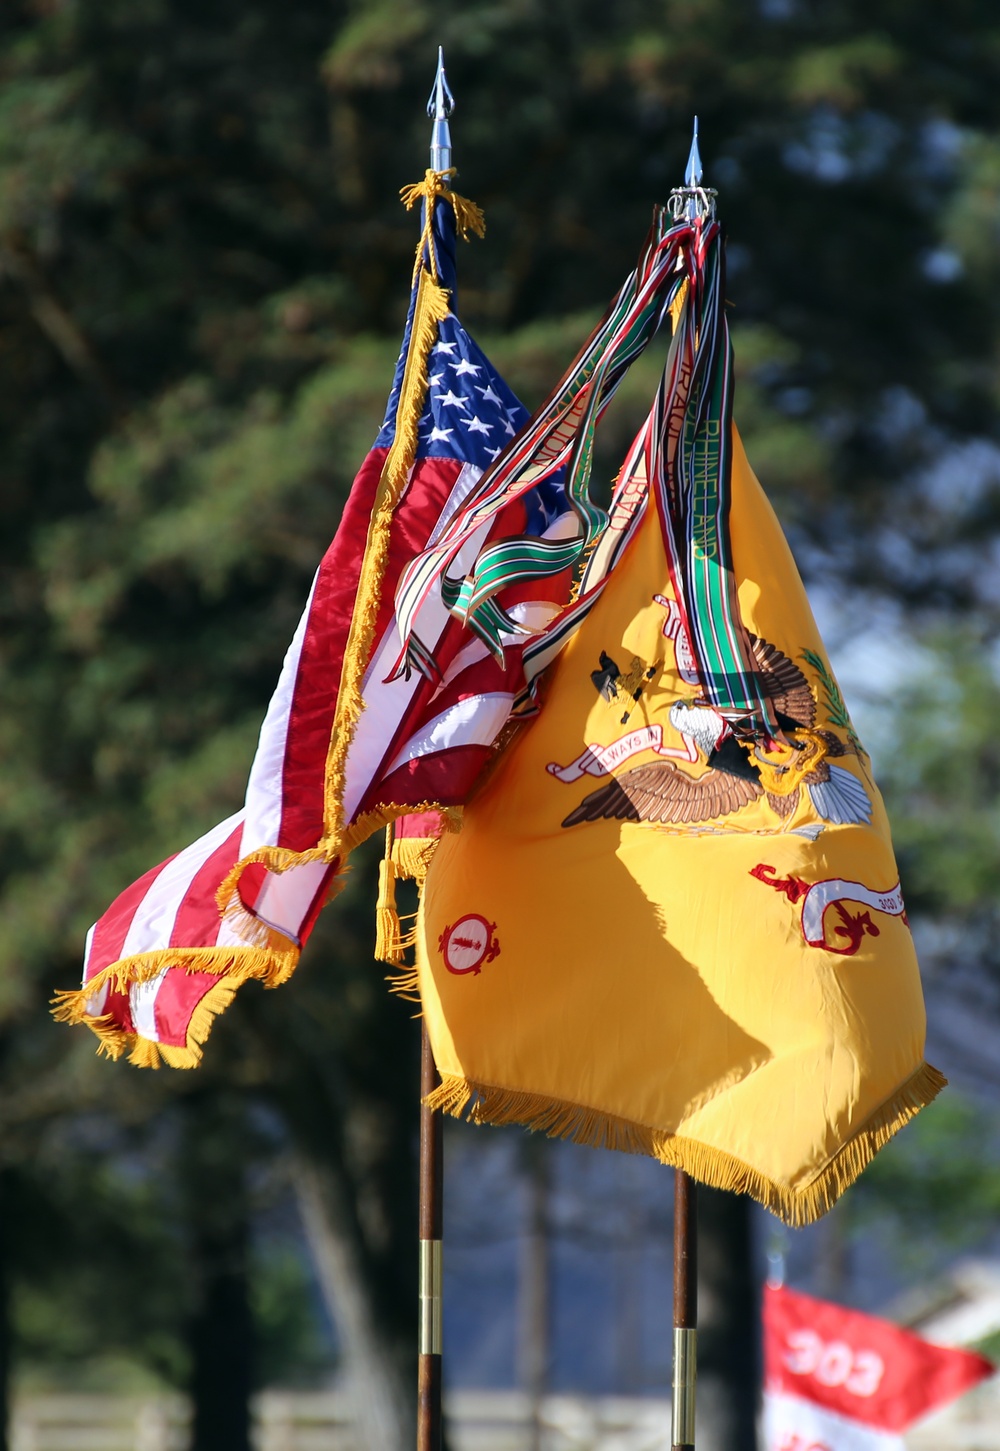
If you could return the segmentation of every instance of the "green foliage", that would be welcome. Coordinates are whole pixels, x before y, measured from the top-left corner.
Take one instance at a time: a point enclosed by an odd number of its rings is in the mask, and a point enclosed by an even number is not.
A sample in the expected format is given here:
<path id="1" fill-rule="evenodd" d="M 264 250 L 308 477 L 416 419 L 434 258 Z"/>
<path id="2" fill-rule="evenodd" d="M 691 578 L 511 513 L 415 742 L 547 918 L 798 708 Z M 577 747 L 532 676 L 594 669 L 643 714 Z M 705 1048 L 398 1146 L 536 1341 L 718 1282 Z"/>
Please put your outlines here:
<path id="1" fill-rule="evenodd" d="M 981 642 L 971 634 L 954 631 L 928 640 L 927 668 L 918 682 L 906 688 L 894 702 L 892 716 L 897 737 L 905 745 L 886 762 L 885 786 L 894 824 L 894 838 L 910 900 L 920 910 L 938 914 L 996 913 L 996 884 L 1000 863 L 1000 818 L 996 809 L 1000 792 L 1000 747 L 996 729 L 1000 685 Z"/>
<path id="2" fill-rule="evenodd" d="M 907 1223 L 914 1249 L 921 1234 L 957 1248 L 966 1248 L 992 1232 L 1000 1215 L 1000 1175 L 992 1149 L 998 1132 L 995 1115 L 952 1090 L 926 1109 L 876 1157 L 852 1196 L 852 1207 L 890 1209 Z"/>

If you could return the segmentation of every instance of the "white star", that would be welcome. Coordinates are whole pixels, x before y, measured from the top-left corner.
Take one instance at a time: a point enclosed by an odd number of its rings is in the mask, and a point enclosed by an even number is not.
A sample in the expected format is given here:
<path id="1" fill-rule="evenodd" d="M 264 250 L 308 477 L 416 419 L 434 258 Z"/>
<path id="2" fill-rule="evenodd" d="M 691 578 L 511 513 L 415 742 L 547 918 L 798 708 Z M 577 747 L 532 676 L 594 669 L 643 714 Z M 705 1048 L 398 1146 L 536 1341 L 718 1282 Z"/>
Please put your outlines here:
<path id="1" fill-rule="evenodd" d="M 515 429 L 508 419 L 503 420 L 503 425 L 507 434 L 510 436 L 514 435 L 516 431 Z"/>
<path id="2" fill-rule="evenodd" d="M 498 407 L 502 407 L 502 401 L 489 384 L 485 389 L 475 385 L 477 391 L 482 394 L 484 402 L 494 402 Z"/>
<path id="3" fill-rule="evenodd" d="M 481 370 L 481 365 L 474 365 L 467 358 L 463 358 L 457 363 L 451 363 L 450 365 L 457 375 L 469 374 L 476 377 Z"/>
<path id="4" fill-rule="evenodd" d="M 439 385 L 443 380 L 443 373 L 436 373 L 428 377 L 428 385 Z"/>
<path id="5" fill-rule="evenodd" d="M 492 431 L 491 426 L 485 424 L 475 416 L 470 419 L 463 419 L 469 432 L 487 435 Z"/>
<path id="6" fill-rule="evenodd" d="M 448 392 L 436 395 L 435 401 L 440 403 L 442 406 L 463 407 L 468 407 L 468 400 L 455 394 L 449 390 Z"/>
<path id="7" fill-rule="evenodd" d="M 444 429 L 435 426 L 431 431 L 426 442 L 432 442 L 437 441 L 446 442 L 454 430 L 450 428 Z"/>
<path id="8" fill-rule="evenodd" d="M 493 449 L 486 447 L 484 451 L 488 454 L 492 461 L 495 461 L 499 456 L 501 452 L 500 448 Z"/>
<path id="9" fill-rule="evenodd" d="M 442 340 L 438 342 L 432 350 L 432 354 L 444 353 L 449 355 L 453 353 L 457 344 L 454 342 L 447 342 Z"/>

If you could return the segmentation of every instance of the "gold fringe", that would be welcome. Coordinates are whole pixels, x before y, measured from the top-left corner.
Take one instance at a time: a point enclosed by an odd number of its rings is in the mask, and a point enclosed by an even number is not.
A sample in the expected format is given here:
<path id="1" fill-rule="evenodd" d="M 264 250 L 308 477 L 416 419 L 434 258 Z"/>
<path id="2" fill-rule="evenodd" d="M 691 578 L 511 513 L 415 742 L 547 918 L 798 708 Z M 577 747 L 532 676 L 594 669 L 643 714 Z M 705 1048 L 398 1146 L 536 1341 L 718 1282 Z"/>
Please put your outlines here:
<path id="1" fill-rule="evenodd" d="M 398 970 L 386 976 L 385 980 L 392 994 L 406 1001 L 421 1004 L 419 970 L 416 966 L 401 964 Z"/>
<path id="2" fill-rule="evenodd" d="M 290 977 L 297 963 L 300 950 L 283 939 L 284 947 L 277 951 L 271 948 L 229 946 L 209 948 L 175 948 L 140 954 L 120 960 L 99 972 L 79 989 L 58 991 L 52 999 L 54 1019 L 72 1024 L 84 1021 L 95 1028 L 104 1018 L 88 1015 L 86 1004 L 107 985 L 123 994 L 131 987 L 155 977 L 166 967 L 179 967 L 189 973 L 201 972 L 232 976 L 238 975 L 240 982 L 252 977 L 261 981 L 265 987 L 276 987 Z"/>
<path id="3" fill-rule="evenodd" d="M 391 852 L 393 865 L 397 876 L 423 884 L 431 861 L 440 843 L 440 837 L 433 838 L 395 838 L 392 844 Z"/>
<path id="4" fill-rule="evenodd" d="M 439 802 L 426 801 L 416 804 L 383 804 L 356 819 L 343 833 L 340 844 L 344 857 L 365 841 L 377 830 L 402 816 L 438 812 L 442 819 L 442 832 L 457 832 L 461 830 L 463 807 L 457 806 L 442 807 Z"/>
<path id="5" fill-rule="evenodd" d="M 463 241 L 468 241 L 470 231 L 481 238 L 485 235 L 485 218 L 480 206 L 451 190 L 448 179 L 456 174 L 455 167 L 438 172 L 428 168 L 421 182 L 403 187 L 399 193 L 405 209 L 410 210 L 420 201 L 424 200 L 430 203 L 440 198 L 451 205 L 455 216 L 456 231 Z M 427 222 L 432 220 L 431 208 L 428 204 L 424 233 L 421 238 L 417 253 L 418 266 L 428 241 L 433 245 L 433 233 Z M 434 270 L 436 276 L 437 271 L 435 258 Z"/>
<path id="6" fill-rule="evenodd" d="M 249 942 L 281 950 L 282 941 L 274 942 L 268 930 L 248 915 L 239 903 L 237 887 L 244 868 L 255 862 L 279 873 L 312 860 L 344 863 L 352 848 L 399 815 L 436 808 L 437 804 L 380 807 L 346 828 L 343 818 L 343 796 L 347 755 L 365 704 L 361 688 L 371 652 L 389 546 L 392 518 L 415 459 L 418 427 L 428 388 L 428 360 L 441 323 L 449 313 L 449 292 L 441 285 L 433 234 L 433 202 L 440 197 L 453 207 L 457 231 L 466 241 L 470 231 L 482 236 L 486 228 L 481 208 L 450 190 L 448 180 L 454 169 L 438 172 L 429 169 L 420 183 L 402 189 L 401 197 L 408 210 L 423 198 L 428 204 L 413 273 L 416 294 L 407 355 L 398 399 L 393 440 L 382 469 L 371 516 L 339 686 L 325 769 L 323 837 L 316 847 L 302 853 L 266 845 L 239 861 L 219 888 L 217 899 L 220 910 Z M 426 249 L 430 270 L 423 264 Z"/>
<path id="7" fill-rule="evenodd" d="M 449 313 L 449 294 L 440 284 L 433 237 L 433 206 L 429 204 L 417 255 L 414 277 L 416 292 L 410 339 L 397 408 L 394 440 L 384 463 L 373 508 L 342 671 L 336 711 L 326 762 L 323 839 L 304 853 L 267 845 L 242 858 L 222 883 L 216 897 L 221 914 L 247 943 L 247 947 L 170 950 L 141 955 L 110 965 L 79 990 L 58 993 L 53 1000 L 56 1020 L 86 1023 L 99 1039 L 99 1051 L 117 1059 L 130 1047 L 129 1060 L 141 1066 L 195 1067 L 215 1016 L 227 1006 L 241 982 L 254 977 L 270 988 L 290 978 L 299 958 L 299 944 L 248 914 L 238 895 L 238 882 L 246 867 L 257 862 L 278 873 L 312 861 L 342 864 L 331 887 L 331 895 L 340 889 L 346 855 L 377 828 L 404 814 L 437 808 L 437 803 L 381 807 L 345 830 L 342 804 L 346 758 L 364 703 L 360 689 L 372 646 L 394 510 L 411 471 L 416 450 L 417 429 L 427 393 L 428 361 L 441 322 Z M 155 976 L 165 967 L 217 973 L 219 978 L 193 1013 L 185 1048 L 157 1044 L 111 1025 L 110 1015 L 89 1016 L 85 1006 L 106 983 L 121 991 Z M 423 196 L 431 203 L 440 195 L 453 207 L 458 233 L 467 239 L 470 230 L 482 235 L 485 226 L 480 208 L 449 190 L 446 179 L 453 173 L 428 171 L 422 183 L 404 190 L 403 201 L 409 209 Z M 414 940 L 414 933 L 402 934 L 397 922 L 384 921 L 382 939 L 398 957 Z M 457 813 L 445 811 L 445 829 L 457 829 Z M 426 247 L 431 271 L 422 262 Z"/>
<path id="8" fill-rule="evenodd" d="M 127 1051 L 130 1064 L 158 1070 L 162 1063 L 181 1070 L 197 1067 L 215 1019 L 232 1001 L 238 988 L 249 979 L 260 980 L 265 987 L 276 987 L 290 975 L 299 954 L 296 950 L 291 961 L 274 962 L 273 954 L 235 948 L 216 949 L 203 948 L 143 955 L 114 964 L 96 976 L 82 989 L 58 992 L 53 999 L 53 1015 L 58 1021 L 85 1024 L 99 1039 L 98 1053 L 117 1060 Z M 186 972 L 216 972 L 220 979 L 209 988 L 192 1012 L 184 1047 L 159 1043 L 112 1025 L 111 1015 L 90 1016 L 85 1005 L 105 982 L 113 982 L 118 991 L 124 991 L 133 983 L 145 981 L 166 966 L 182 966 Z M 155 961 L 167 956 L 167 963 Z"/>
<path id="9" fill-rule="evenodd" d="M 217 891 L 216 900 L 220 913 L 228 917 L 232 926 L 243 935 L 249 934 L 248 941 L 254 941 L 258 924 L 242 907 L 237 894 L 238 883 L 246 867 L 258 863 L 277 874 L 314 861 L 333 862 L 337 854 L 328 850 L 325 839 L 314 848 L 302 851 L 272 846 L 262 846 L 239 860 L 226 876 Z"/>
<path id="10" fill-rule="evenodd" d="M 427 389 L 427 361 L 437 333 L 438 323 L 447 315 L 448 294 L 421 268 L 408 352 L 397 410 L 394 441 L 384 463 L 373 510 L 341 676 L 336 712 L 326 766 L 324 814 L 327 851 L 340 846 L 343 830 L 343 797 L 346 757 L 364 706 L 361 687 L 373 640 L 388 550 L 393 513 L 408 477 L 416 450 L 417 428 Z"/>
<path id="11" fill-rule="evenodd" d="M 793 1228 L 811 1224 L 825 1214 L 897 1131 L 937 1096 L 948 1080 L 926 1062 L 870 1118 L 803 1190 L 796 1192 L 778 1184 L 734 1156 L 701 1143 L 605 1113 L 538 1094 L 503 1089 L 450 1075 L 423 1101 L 428 1107 L 484 1125 L 522 1124 L 532 1130 L 590 1145 L 646 1155 L 683 1170 L 706 1185 L 749 1195 Z"/>

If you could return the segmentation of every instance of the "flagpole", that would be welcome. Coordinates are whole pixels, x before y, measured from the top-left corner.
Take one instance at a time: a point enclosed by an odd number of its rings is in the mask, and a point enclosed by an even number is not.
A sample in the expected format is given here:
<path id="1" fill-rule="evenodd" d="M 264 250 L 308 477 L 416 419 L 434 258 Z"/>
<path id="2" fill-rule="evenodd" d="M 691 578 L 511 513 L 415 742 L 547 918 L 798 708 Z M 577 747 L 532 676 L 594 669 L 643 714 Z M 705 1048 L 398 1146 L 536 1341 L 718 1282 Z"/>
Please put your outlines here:
<path id="1" fill-rule="evenodd" d="M 697 1324 L 697 1198 L 696 1183 L 679 1167 L 675 1170 L 674 1197 L 674 1278 L 673 1301 L 674 1314 L 672 1428 L 672 1451 L 695 1451 L 695 1408 Z"/>
<path id="2" fill-rule="evenodd" d="M 697 1350 L 697 1185 L 682 1168 L 675 1169 L 673 1246 L 674 1250 L 672 1416 L 672 1451 L 695 1451 Z M 670 200 L 674 220 L 698 221 L 714 216 L 716 192 L 703 186 L 703 170 L 698 141 L 698 120 L 695 116 L 691 144 L 682 187 L 673 189 Z"/>
<path id="3" fill-rule="evenodd" d="M 440 1083 L 426 1025 L 421 1022 L 419 1197 L 419 1308 L 417 1451 L 440 1451 L 442 1443 L 442 1254 L 443 1232 L 443 1156 L 441 1115 L 425 1106 L 423 1101 Z"/>
<path id="4" fill-rule="evenodd" d="M 419 1247 L 419 1322 L 417 1418 L 417 1451 L 441 1451 L 443 1420 L 442 1370 L 443 1147 L 441 1115 L 426 1106 L 425 1100 L 440 1083 L 425 1020 L 421 1020 L 418 1225 Z M 436 76 L 426 110 L 432 123 L 429 166 L 436 172 L 448 171 L 452 163 L 449 117 L 455 105 L 445 75 L 442 50 L 439 46 Z"/>

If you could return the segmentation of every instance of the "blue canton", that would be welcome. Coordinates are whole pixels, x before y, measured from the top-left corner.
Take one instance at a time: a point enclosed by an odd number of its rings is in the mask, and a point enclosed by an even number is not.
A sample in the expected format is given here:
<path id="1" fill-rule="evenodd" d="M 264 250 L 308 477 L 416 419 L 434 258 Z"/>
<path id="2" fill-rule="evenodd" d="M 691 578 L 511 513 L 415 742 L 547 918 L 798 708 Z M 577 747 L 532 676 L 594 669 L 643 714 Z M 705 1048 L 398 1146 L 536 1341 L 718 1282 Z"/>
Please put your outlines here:
<path id="1" fill-rule="evenodd" d="M 466 331 L 453 311 L 439 324 L 438 339 L 431 352 L 428 365 L 428 394 L 425 410 L 419 422 L 416 458 L 450 458 L 486 470 L 529 418 L 527 411 Z M 528 512 L 526 532 L 538 536 L 568 507 L 560 474 L 532 490 L 524 501 Z M 439 202 L 435 210 L 434 229 L 442 283 L 454 299 L 455 277 L 454 219 L 450 206 Z M 374 447 L 389 447 L 393 443 L 396 414 L 411 330 L 415 294 L 414 290 L 385 417 Z"/>

